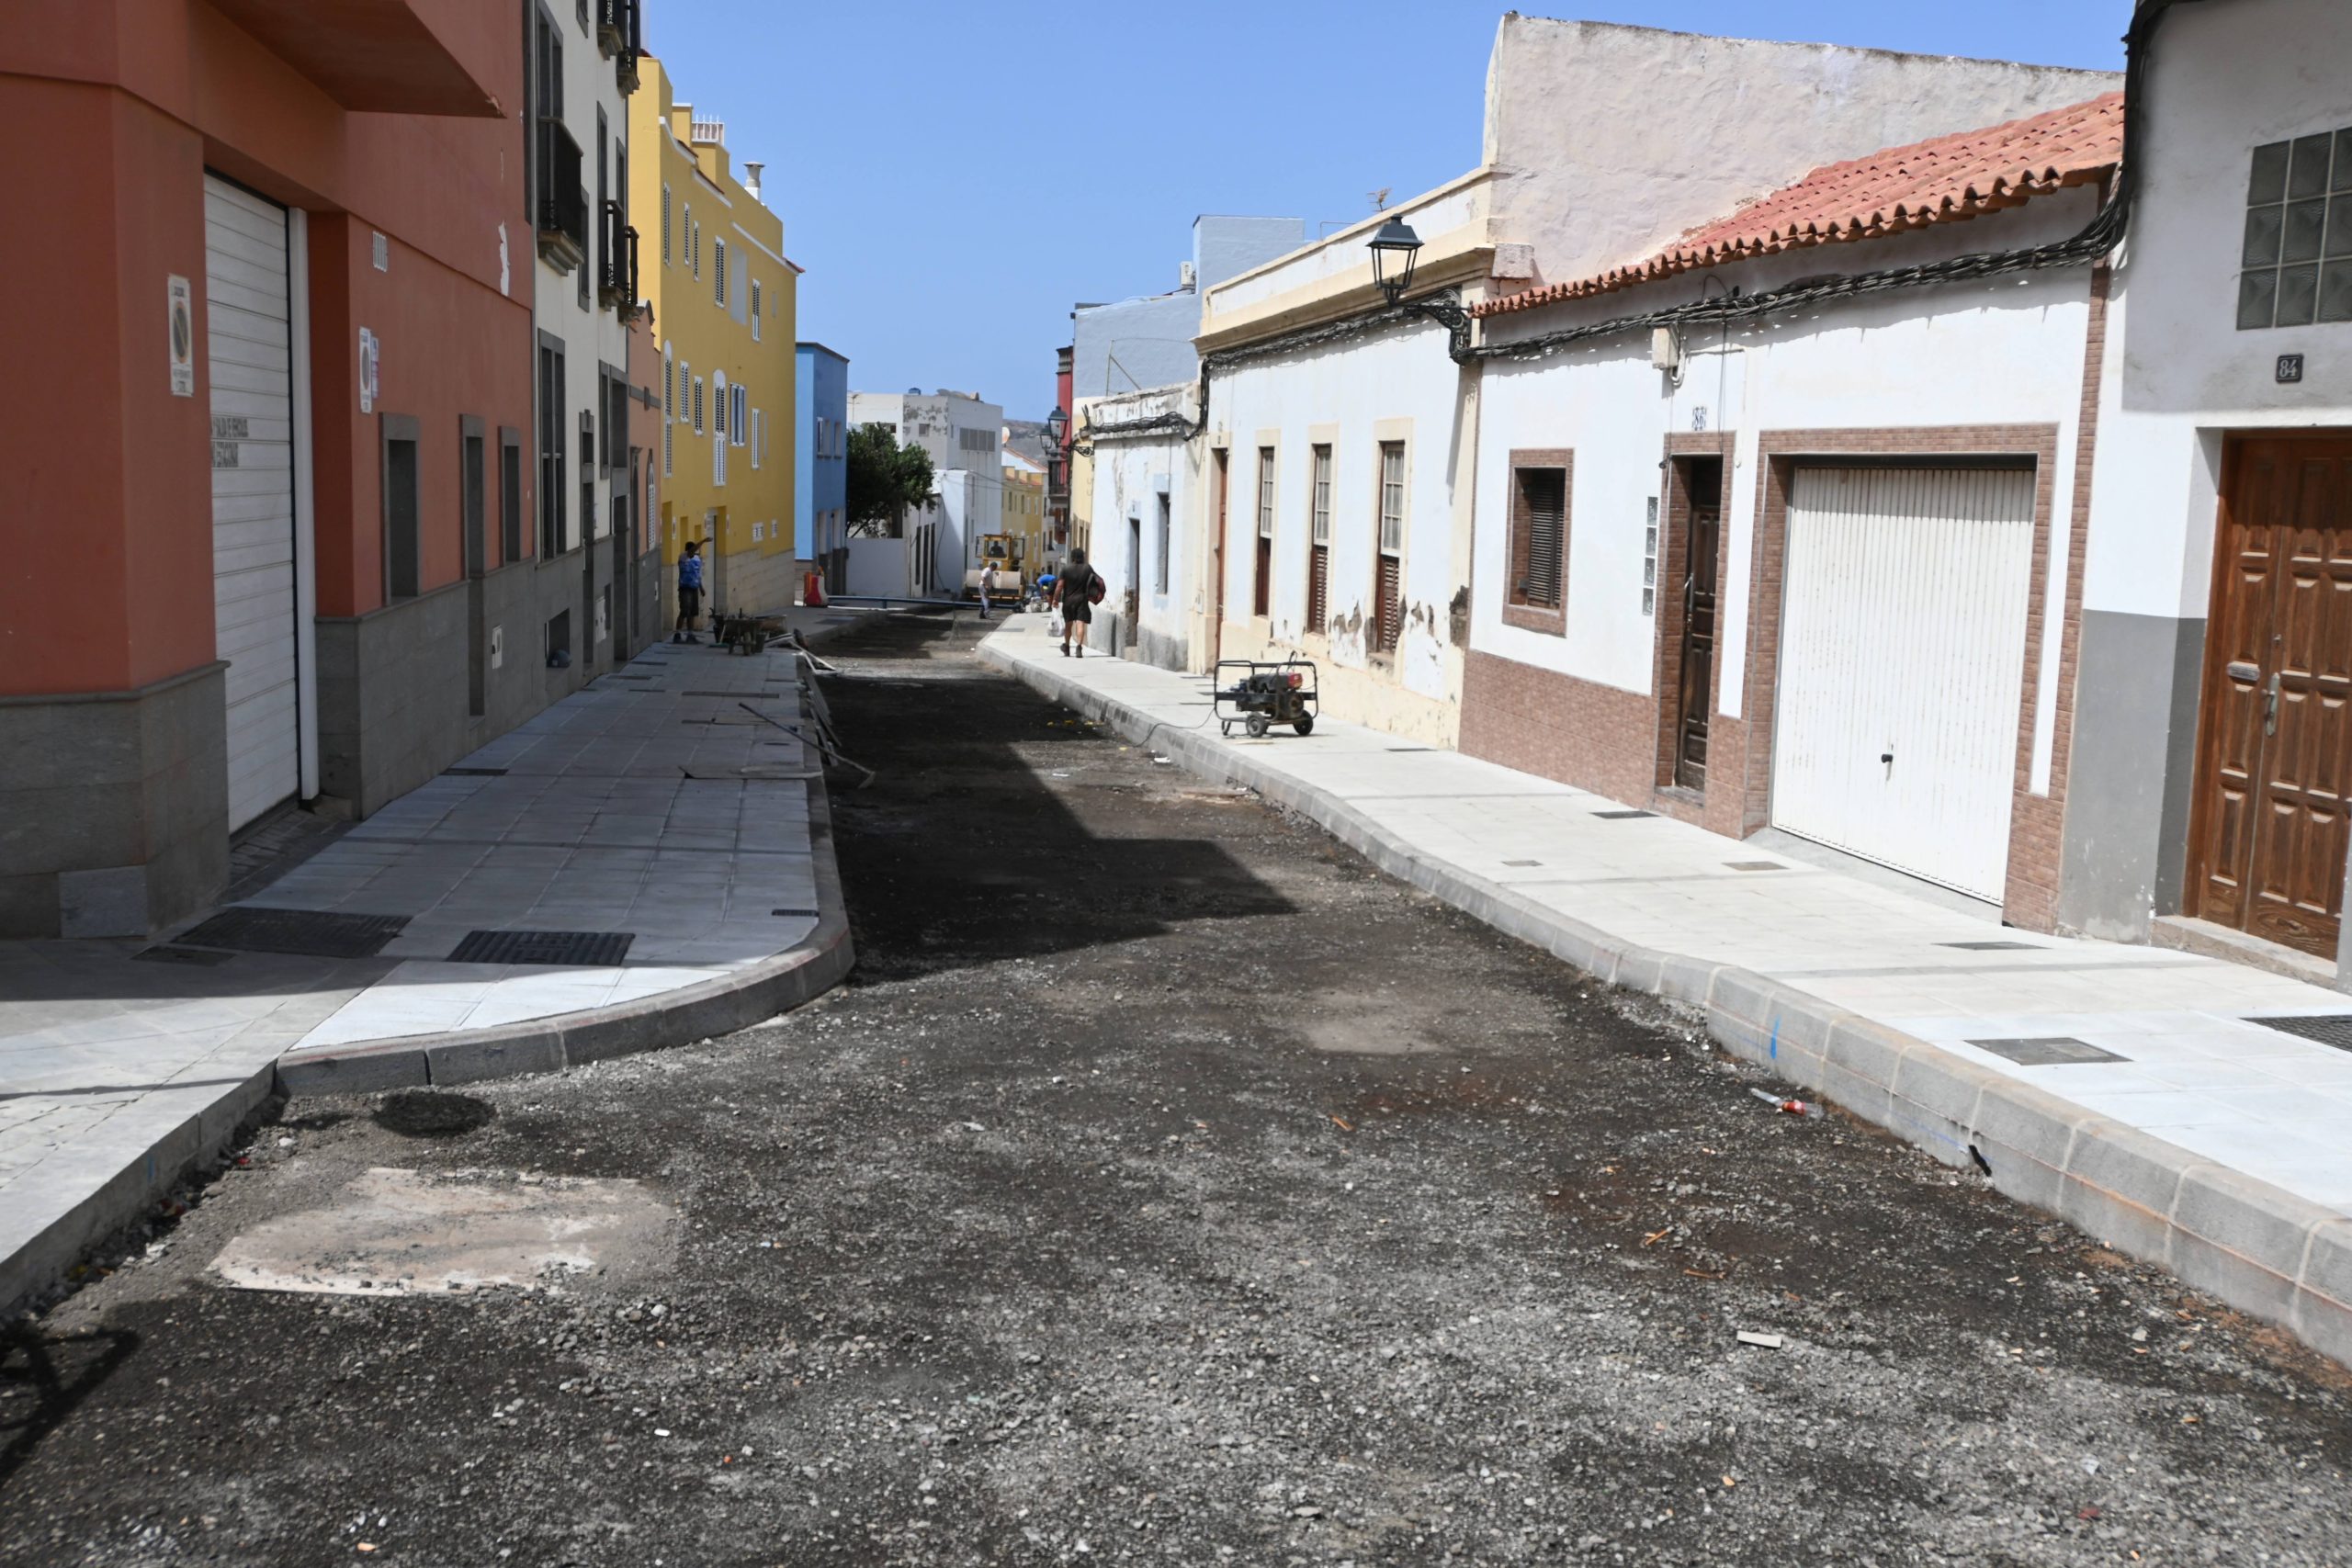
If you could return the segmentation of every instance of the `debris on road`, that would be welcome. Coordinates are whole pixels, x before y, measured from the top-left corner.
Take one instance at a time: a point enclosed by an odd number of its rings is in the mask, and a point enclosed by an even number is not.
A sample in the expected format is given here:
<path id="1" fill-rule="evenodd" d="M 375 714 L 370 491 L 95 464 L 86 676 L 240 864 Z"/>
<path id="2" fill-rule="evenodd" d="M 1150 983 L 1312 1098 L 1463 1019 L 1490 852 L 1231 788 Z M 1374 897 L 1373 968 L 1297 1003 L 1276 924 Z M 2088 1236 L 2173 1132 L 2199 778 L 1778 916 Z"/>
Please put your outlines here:
<path id="1" fill-rule="evenodd" d="M 1782 1112 L 1808 1119 L 1818 1119 L 1824 1115 L 1824 1110 L 1819 1104 L 1797 1099 L 1783 1098 L 1769 1090 L 1758 1088 L 1751 1088 L 1750 1094 Z"/>
<path id="2" fill-rule="evenodd" d="M 1781 1335 L 1754 1331 L 1741 1330 L 1736 1333 L 1737 1342 L 1743 1345 L 1770 1349 L 1779 1349 L 1783 1348 L 1783 1338 Z"/>

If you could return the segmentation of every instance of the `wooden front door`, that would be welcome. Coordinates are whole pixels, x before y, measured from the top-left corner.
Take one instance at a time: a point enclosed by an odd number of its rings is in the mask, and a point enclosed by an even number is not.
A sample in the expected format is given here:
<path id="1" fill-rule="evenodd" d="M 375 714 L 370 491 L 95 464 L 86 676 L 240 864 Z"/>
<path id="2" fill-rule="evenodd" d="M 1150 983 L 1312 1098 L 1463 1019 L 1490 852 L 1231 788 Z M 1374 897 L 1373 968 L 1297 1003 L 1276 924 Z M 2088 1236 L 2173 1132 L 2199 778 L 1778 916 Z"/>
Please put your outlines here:
<path id="1" fill-rule="evenodd" d="M 2208 632 L 2190 849 L 2189 914 L 2333 960 L 2340 927 L 2347 841 L 2346 794 L 2352 787 L 2352 438 L 2262 437 L 2233 442 L 2227 455 L 2216 544 L 2216 582 Z"/>
<path id="2" fill-rule="evenodd" d="M 1679 707 L 1674 783 L 1684 788 L 1702 790 L 1705 787 L 1709 716 L 1712 707 L 1712 675 L 1716 626 L 1719 511 L 1714 505 L 1692 507 L 1685 552 L 1686 563 L 1679 689 Z"/>
<path id="3" fill-rule="evenodd" d="M 1225 601 L 1225 561 L 1229 489 L 1229 452 L 1223 447 L 1214 450 L 1214 518 L 1209 565 L 1212 586 L 1208 661 L 1212 671 L 1220 658 Z"/>

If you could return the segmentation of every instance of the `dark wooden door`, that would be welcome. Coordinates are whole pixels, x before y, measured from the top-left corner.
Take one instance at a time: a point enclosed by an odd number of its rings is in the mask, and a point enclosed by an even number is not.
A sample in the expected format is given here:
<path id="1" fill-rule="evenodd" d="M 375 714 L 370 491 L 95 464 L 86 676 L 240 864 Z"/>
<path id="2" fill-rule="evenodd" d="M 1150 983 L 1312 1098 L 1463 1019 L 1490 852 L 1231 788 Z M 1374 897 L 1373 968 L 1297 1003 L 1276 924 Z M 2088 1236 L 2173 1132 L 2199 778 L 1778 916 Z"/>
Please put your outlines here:
<path id="1" fill-rule="evenodd" d="M 2191 843 L 2190 914 L 2333 960 L 2341 920 L 2347 841 L 2346 790 L 2352 790 L 2352 439 L 2261 438 L 2233 442 L 2227 456 L 2216 547 L 2216 585 L 2208 629 Z"/>
<path id="2" fill-rule="evenodd" d="M 1707 762 L 1709 718 L 1712 709 L 1712 676 L 1716 632 L 1719 510 L 1693 508 L 1687 544 L 1679 691 L 1678 741 L 1674 782 L 1683 788 L 1704 789 Z"/>
<path id="3" fill-rule="evenodd" d="M 1219 448 L 1214 451 L 1214 526 L 1209 568 L 1213 586 L 1209 641 L 1209 662 L 1212 669 L 1220 658 L 1226 585 L 1225 564 L 1229 488 L 1229 450 Z"/>

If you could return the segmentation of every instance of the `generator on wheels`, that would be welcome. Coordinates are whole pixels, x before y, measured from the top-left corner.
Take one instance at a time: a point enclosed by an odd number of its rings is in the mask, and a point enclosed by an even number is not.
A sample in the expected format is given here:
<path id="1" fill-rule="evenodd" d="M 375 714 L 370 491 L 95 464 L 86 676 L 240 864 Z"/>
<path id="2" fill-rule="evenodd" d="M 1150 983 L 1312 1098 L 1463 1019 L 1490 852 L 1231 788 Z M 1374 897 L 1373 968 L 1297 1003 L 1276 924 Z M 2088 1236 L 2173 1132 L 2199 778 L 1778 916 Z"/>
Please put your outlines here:
<path id="1" fill-rule="evenodd" d="M 1252 738 L 1263 738 L 1275 724 L 1288 724 L 1302 737 L 1312 732 L 1318 705 L 1317 667 L 1311 660 L 1291 659 L 1274 662 L 1235 660 L 1219 660 L 1214 670 L 1213 707 L 1223 734 L 1229 736 L 1237 723 Z"/>

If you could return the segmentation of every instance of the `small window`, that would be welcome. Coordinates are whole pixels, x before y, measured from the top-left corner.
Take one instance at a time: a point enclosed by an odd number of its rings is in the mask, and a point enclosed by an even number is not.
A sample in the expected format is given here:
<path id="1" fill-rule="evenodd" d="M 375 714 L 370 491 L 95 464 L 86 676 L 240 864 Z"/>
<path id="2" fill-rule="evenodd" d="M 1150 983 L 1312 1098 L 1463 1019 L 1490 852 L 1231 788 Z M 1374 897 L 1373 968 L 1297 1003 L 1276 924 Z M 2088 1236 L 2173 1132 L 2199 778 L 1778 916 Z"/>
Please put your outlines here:
<path id="1" fill-rule="evenodd" d="M 730 426 L 730 434 L 733 444 L 740 446 L 746 445 L 748 422 L 747 410 L 747 389 L 738 383 L 729 389 L 733 400 Z"/>
<path id="2" fill-rule="evenodd" d="M 1329 573 L 1332 479 L 1332 447 L 1325 443 L 1312 447 L 1312 476 L 1310 494 L 1310 554 L 1306 630 L 1323 634 L 1328 628 L 1329 601 Z"/>
<path id="3" fill-rule="evenodd" d="M 749 301 L 752 333 L 754 343 L 762 340 L 762 321 L 763 290 L 761 281 L 755 278 L 750 281 Z"/>
<path id="4" fill-rule="evenodd" d="M 727 303 L 727 256 L 726 244 L 723 239 L 714 242 L 714 254 L 715 296 L 717 304 L 723 306 Z"/>
<path id="5" fill-rule="evenodd" d="M 662 260 L 665 266 L 670 265 L 673 259 L 672 238 L 672 196 L 671 187 L 665 184 L 662 191 L 661 232 Z"/>
<path id="6" fill-rule="evenodd" d="M 419 506 L 418 443 L 413 420 L 386 415 L 383 422 L 388 432 L 383 452 L 383 507 L 386 539 L 387 599 L 416 598 L 421 589 L 421 548 Z"/>
<path id="7" fill-rule="evenodd" d="M 1556 612 L 1562 608 L 1566 523 L 1566 472 L 1561 468 L 1521 468 L 1514 470 L 1511 525 L 1511 558 L 1509 570 L 1509 603 L 1519 606 Z"/>
<path id="8" fill-rule="evenodd" d="M 1402 619 L 1401 561 L 1405 511 L 1406 449 L 1403 442 L 1385 442 L 1380 445 L 1379 506 L 1374 615 L 1370 630 L 1374 652 L 1394 652 L 1401 640 Z"/>
<path id="9" fill-rule="evenodd" d="M 2236 325 L 2243 331 L 2352 321 L 2352 128 L 2260 146 L 2253 153 L 2242 250 Z"/>
<path id="10" fill-rule="evenodd" d="M 693 426 L 697 436 L 705 432 L 704 382 L 700 378 L 695 378 L 692 382 Z"/>

